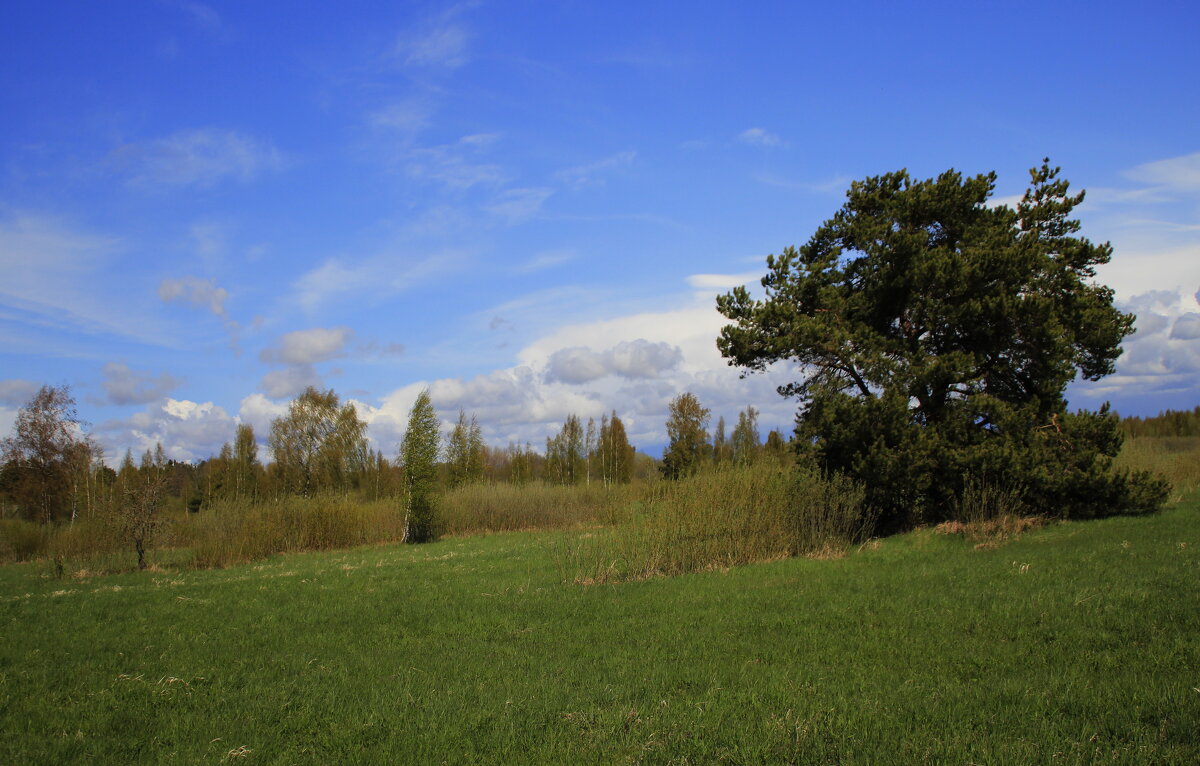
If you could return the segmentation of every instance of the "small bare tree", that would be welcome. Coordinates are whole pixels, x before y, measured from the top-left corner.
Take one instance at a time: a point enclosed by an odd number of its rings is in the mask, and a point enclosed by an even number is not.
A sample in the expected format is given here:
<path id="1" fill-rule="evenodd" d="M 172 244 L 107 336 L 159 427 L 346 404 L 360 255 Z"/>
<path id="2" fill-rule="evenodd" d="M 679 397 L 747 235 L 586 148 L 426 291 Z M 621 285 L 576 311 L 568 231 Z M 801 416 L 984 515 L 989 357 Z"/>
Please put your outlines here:
<path id="1" fill-rule="evenodd" d="M 110 500 L 109 518 L 120 539 L 133 545 L 138 557 L 138 569 L 143 570 L 147 568 L 146 555 L 147 547 L 153 542 L 156 535 L 164 527 L 167 520 L 160 515 L 162 501 L 167 485 L 166 475 L 156 473 L 123 488 L 120 494 Z"/>

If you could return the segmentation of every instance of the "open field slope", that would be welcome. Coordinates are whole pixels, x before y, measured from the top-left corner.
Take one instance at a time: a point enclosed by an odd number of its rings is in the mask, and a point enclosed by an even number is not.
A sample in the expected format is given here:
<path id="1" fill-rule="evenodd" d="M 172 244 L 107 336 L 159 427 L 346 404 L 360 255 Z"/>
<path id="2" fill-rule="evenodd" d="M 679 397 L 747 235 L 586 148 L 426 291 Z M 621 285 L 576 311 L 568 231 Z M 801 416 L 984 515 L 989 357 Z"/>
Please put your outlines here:
<path id="1" fill-rule="evenodd" d="M 1051 525 L 994 550 L 927 530 L 885 540 L 841 560 L 788 560 L 719 572 L 594 587 L 562 584 L 560 533 L 517 533 L 333 553 L 289 555 L 230 569 L 55 579 L 47 563 L 0 567 L 0 763 L 380 763 L 391 762 L 566 763 L 1200 763 L 1200 503 L 1194 498 L 1157 516 Z"/>

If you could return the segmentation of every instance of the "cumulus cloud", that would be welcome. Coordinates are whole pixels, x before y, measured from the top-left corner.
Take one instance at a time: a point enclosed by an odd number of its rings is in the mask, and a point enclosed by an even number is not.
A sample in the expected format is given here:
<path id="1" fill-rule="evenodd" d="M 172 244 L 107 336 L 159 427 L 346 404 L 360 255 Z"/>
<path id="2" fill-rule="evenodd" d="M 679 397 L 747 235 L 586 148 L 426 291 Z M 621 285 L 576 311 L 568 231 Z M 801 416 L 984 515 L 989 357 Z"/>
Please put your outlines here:
<path id="1" fill-rule="evenodd" d="M 778 135 L 769 132 L 762 128 L 755 127 L 746 130 L 738 134 L 735 138 L 740 142 L 748 145 L 766 148 L 782 147 L 784 143 Z"/>
<path id="2" fill-rule="evenodd" d="M 177 279 L 163 278 L 158 289 L 159 298 L 166 303 L 180 303 L 208 310 L 223 319 L 226 315 L 225 303 L 229 295 L 226 289 L 218 286 L 213 280 L 190 276 Z"/>
<path id="3" fill-rule="evenodd" d="M 353 331 L 347 327 L 315 328 L 287 333 L 279 339 L 278 346 L 264 349 L 260 354 L 262 361 L 296 365 L 311 364 L 343 356 L 347 345 L 353 336 Z"/>
<path id="4" fill-rule="evenodd" d="M 131 449 L 135 457 L 161 442 L 169 458 L 182 461 L 194 461 L 204 459 L 218 452 L 223 444 L 232 440 L 238 422 L 223 409 L 211 402 L 199 403 L 188 400 L 177 400 L 169 398 L 125 419 L 108 421 L 97 427 L 94 432 L 111 462 L 115 462 L 126 449 Z"/>
<path id="5" fill-rule="evenodd" d="M 147 373 L 134 371 L 123 363 L 111 362 L 102 367 L 102 385 L 109 403 L 118 405 L 143 404 L 159 400 L 181 384 L 180 380 L 164 372 L 156 377 Z"/>
<path id="6" fill-rule="evenodd" d="M 1200 339 L 1200 314 L 1194 313 L 1188 313 L 1176 319 L 1173 326 L 1170 334 L 1170 338 L 1180 340 L 1195 340 Z"/>
<path id="7" fill-rule="evenodd" d="M 30 401 L 40 388 L 40 384 L 28 380 L 10 379 L 0 380 L 0 405 L 11 407 L 22 407 Z"/>
<path id="8" fill-rule="evenodd" d="M 278 171 L 285 166 L 283 155 L 270 143 L 231 131 L 212 129 L 183 130 L 159 139 L 125 144 L 112 151 L 110 157 L 115 167 L 125 174 L 131 183 L 138 185 L 194 186 L 207 187 L 225 180 L 248 182 L 267 172 Z"/>
<path id="9" fill-rule="evenodd" d="M 276 418 L 286 414 L 289 406 L 288 401 L 273 401 L 262 393 L 255 392 L 242 399 L 239 409 L 238 418 L 242 423 L 249 424 L 261 438 L 265 438 L 270 430 L 271 422 Z"/>
<path id="10" fill-rule="evenodd" d="M 682 360 L 682 349 L 664 342 L 652 343 L 643 339 L 624 341 L 604 351 L 596 352 L 584 347 L 563 348 L 551 355 L 547 362 L 546 380 L 575 384 L 585 383 L 609 375 L 615 375 L 627 378 L 655 378 L 678 365 Z"/>

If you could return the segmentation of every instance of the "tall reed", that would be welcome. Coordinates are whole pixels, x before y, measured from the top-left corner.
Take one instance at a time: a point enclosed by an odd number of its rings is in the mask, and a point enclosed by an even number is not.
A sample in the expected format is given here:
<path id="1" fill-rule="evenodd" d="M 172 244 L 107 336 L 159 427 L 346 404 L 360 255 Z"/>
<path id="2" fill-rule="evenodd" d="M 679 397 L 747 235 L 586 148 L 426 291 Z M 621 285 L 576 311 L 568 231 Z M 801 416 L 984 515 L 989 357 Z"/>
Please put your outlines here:
<path id="1" fill-rule="evenodd" d="M 1114 462 L 1117 468 L 1134 471 L 1145 470 L 1160 474 L 1172 484 L 1174 500 L 1200 488 L 1200 437 L 1128 437 Z"/>
<path id="2" fill-rule="evenodd" d="M 811 473 L 797 474 L 793 468 L 765 462 L 751 467 L 732 467 L 678 481 L 658 483 L 626 520 L 609 529 L 587 534 L 567 533 L 556 544 L 553 552 L 566 579 L 587 583 L 638 579 L 717 569 L 797 555 L 838 555 L 871 533 L 875 517 L 863 507 L 863 488 L 842 477 L 827 478 Z"/>
<path id="3" fill-rule="evenodd" d="M 445 494 L 439 501 L 439 514 L 444 532 L 449 535 L 540 529 L 557 529 L 581 525 L 612 524 L 627 514 L 629 509 L 645 491 L 644 485 L 617 484 L 606 486 L 597 481 L 587 485 L 566 486 L 537 483 L 518 485 L 503 483 L 475 483 L 460 487 Z"/>

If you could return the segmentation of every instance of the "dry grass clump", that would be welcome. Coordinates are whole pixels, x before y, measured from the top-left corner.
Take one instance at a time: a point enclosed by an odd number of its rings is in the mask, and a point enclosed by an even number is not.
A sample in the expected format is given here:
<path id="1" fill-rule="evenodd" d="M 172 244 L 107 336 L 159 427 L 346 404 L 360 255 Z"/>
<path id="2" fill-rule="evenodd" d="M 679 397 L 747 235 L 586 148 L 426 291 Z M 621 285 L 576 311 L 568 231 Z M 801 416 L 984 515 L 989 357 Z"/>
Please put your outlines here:
<path id="1" fill-rule="evenodd" d="M 1020 486 L 1004 485 L 973 478 L 967 479 L 955 509 L 955 518 L 941 523 L 934 527 L 934 531 L 941 534 L 958 535 L 976 543 L 976 549 L 995 548 L 1020 535 L 1026 530 L 1043 526 L 1046 522 L 1045 517 L 1031 512 L 1025 498 L 1024 488 Z"/>
<path id="2" fill-rule="evenodd" d="M 1019 536 L 1025 531 L 1043 526 L 1048 522 L 1043 516 L 1023 516 L 1007 514 L 996 518 L 967 521 L 946 521 L 934 527 L 934 531 L 941 534 L 961 536 L 976 543 L 976 549 L 995 548 Z"/>

